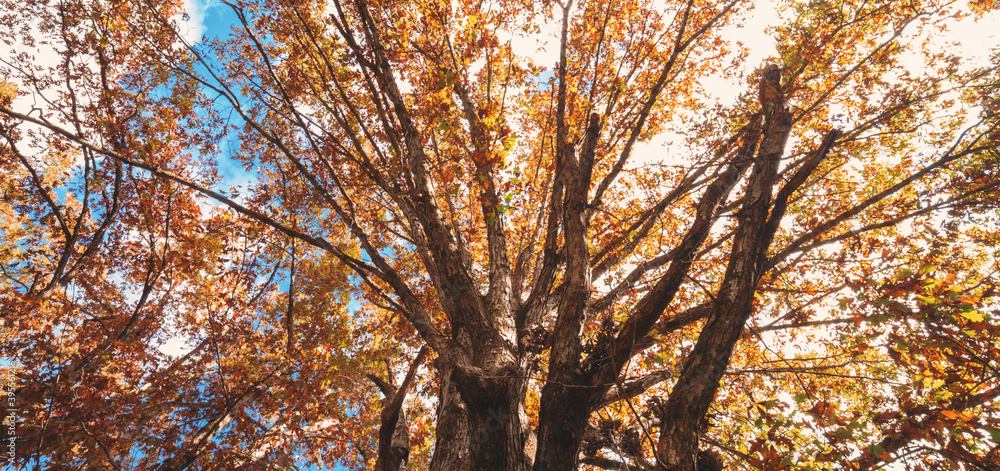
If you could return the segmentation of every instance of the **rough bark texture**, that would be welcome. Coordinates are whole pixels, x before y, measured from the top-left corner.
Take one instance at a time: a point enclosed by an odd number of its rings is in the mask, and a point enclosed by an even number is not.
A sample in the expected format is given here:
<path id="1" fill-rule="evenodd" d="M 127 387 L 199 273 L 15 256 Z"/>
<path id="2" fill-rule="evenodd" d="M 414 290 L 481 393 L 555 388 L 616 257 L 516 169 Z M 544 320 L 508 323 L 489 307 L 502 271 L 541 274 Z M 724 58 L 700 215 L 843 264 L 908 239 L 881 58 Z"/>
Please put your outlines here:
<path id="1" fill-rule="evenodd" d="M 607 335 L 584 362 L 580 362 L 580 332 L 568 307 L 573 305 L 574 297 L 563 298 L 553 334 L 557 338 L 554 342 L 548 381 L 544 387 L 540 413 L 539 446 L 535 471 L 575 469 L 587 421 L 591 413 L 602 403 L 611 386 L 617 382 L 622 369 L 646 335 L 651 331 L 684 280 L 699 248 L 707 236 L 719 204 L 723 202 L 749 164 L 748 156 L 753 155 L 760 135 L 759 120 L 755 115 L 745 129 L 746 137 L 727 167 L 707 188 L 698 206 L 695 221 L 675 251 L 671 251 L 672 261 L 667 271 L 641 300 L 628 320 L 615 330 L 613 322 L 607 324 Z M 569 245 L 573 239 L 571 221 L 567 218 L 566 250 L 573 256 Z M 564 287 L 568 293 L 573 287 L 569 273 Z M 567 274 L 574 265 L 571 260 L 567 260 Z M 581 271 L 589 275 L 589 262 Z M 567 203 L 565 211 L 571 215 L 572 209 Z M 565 338 L 560 349 L 560 334 Z M 585 237 L 581 243 L 586 248 Z M 589 276 L 586 281 L 589 290 Z"/>
<path id="2" fill-rule="evenodd" d="M 544 421 L 540 420 L 538 435 L 539 446 L 534 471 L 549 470 L 568 470 L 577 469 L 580 450 L 590 413 L 589 403 L 594 395 L 594 389 L 575 384 L 562 385 L 550 381 L 543 389 L 540 413 L 540 417 L 545 417 Z"/>
<path id="3" fill-rule="evenodd" d="M 591 278 L 587 233 L 586 205 L 594 159 L 594 149 L 600 130 L 600 118 L 595 113 L 590 119 L 584 144 L 579 156 L 572 152 L 564 152 L 563 159 L 566 192 L 564 208 L 566 275 L 554 330 L 550 357 L 549 380 L 543 388 L 540 412 L 539 442 L 535 470 L 574 469 L 596 389 L 589 386 L 589 379 L 581 373 L 582 331 L 590 296 Z"/>
<path id="4" fill-rule="evenodd" d="M 481 376 L 475 377 L 465 377 L 461 379 L 459 388 L 468 411 L 469 439 L 469 453 L 472 469 L 525 471 L 531 468 L 531 459 L 526 453 L 526 445 L 529 440 L 530 431 L 526 423 L 523 400 L 527 385 L 526 380 L 520 379 L 513 375 L 489 377 Z"/>
<path id="5" fill-rule="evenodd" d="M 471 434 L 468 422 L 467 407 L 461 399 L 456 385 L 453 379 L 454 369 L 445 369 L 438 366 L 438 373 L 441 378 L 438 396 L 437 417 L 435 447 L 430 467 L 430 471 L 470 470 L 469 453 L 469 442 Z"/>

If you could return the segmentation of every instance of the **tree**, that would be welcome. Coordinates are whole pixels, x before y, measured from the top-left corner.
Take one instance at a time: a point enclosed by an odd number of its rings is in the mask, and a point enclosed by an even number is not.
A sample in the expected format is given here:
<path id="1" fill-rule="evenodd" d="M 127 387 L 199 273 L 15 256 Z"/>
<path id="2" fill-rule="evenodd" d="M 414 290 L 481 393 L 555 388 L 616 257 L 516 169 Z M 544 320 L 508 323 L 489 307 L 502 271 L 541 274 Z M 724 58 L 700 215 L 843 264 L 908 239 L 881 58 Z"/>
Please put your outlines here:
<path id="1" fill-rule="evenodd" d="M 874 469 L 903 459 L 921 469 L 994 469 L 1000 465 L 997 281 L 998 62 L 974 63 L 934 46 L 935 35 L 966 15 L 990 15 L 994 3 L 817 1 L 782 3 L 776 55 L 751 75 L 740 75 L 747 52 L 727 26 L 740 22 L 748 7 L 735 1 L 496 2 L 222 1 L 234 20 L 232 34 L 191 42 L 182 34 L 181 3 L 30 0 L 4 3 L 1 102 L 3 353 L 17 361 L 16 466 L 134 469 L 286 468 L 308 463 L 382 469 L 483 470 L 656 469 Z M 558 23 L 558 64 L 537 64 L 511 43 L 546 22 Z M 718 76 L 741 82 L 745 91 L 731 104 L 703 89 Z M 248 188 L 223 188 L 225 167 L 239 161 L 254 179 Z M 158 347 L 173 336 L 190 340 L 184 356 L 165 355 Z M 684 144 L 655 150 L 648 143 L 667 132 Z"/>

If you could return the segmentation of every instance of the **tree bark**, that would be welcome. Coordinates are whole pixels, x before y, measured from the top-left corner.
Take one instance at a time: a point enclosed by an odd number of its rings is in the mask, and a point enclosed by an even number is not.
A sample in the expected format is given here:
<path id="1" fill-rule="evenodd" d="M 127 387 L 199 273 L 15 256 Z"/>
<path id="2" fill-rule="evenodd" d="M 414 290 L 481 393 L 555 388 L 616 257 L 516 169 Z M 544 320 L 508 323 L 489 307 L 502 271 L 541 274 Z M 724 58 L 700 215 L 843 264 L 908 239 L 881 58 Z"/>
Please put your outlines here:
<path id="1" fill-rule="evenodd" d="M 543 387 L 540 407 L 538 437 L 539 446 L 533 471 L 577 470 L 581 444 L 591 412 L 590 404 L 595 394 L 595 389 L 573 384 L 560 384 L 550 381 Z"/>
<path id="2" fill-rule="evenodd" d="M 437 411 L 436 434 L 435 448 L 430 466 L 430 471 L 449 471 L 453 470 L 462 471 L 471 469 L 469 458 L 469 444 L 471 433 L 469 428 L 467 407 L 461 398 L 453 377 L 455 368 L 447 368 L 440 360 L 437 364 L 440 379 Z"/>
<path id="3" fill-rule="evenodd" d="M 581 374 L 582 336 L 592 286 L 589 247 L 587 233 L 589 225 L 586 208 L 594 161 L 594 153 L 600 130 L 600 116 L 592 113 L 582 148 L 578 157 L 573 151 L 574 146 L 568 145 L 562 155 L 566 190 L 563 212 L 565 238 L 563 251 L 566 255 L 565 278 L 554 331 L 550 357 L 549 380 L 543 388 L 541 406 L 539 413 L 539 446 L 534 470 L 576 469 L 583 434 L 597 389 L 589 386 L 590 376 Z"/>
<path id="4" fill-rule="evenodd" d="M 467 407 L 468 415 L 468 442 L 470 462 L 470 469 L 490 471 L 527 471 L 531 469 L 532 458 L 528 453 L 531 447 L 531 432 L 524 407 L 524 399 L 527 389 L 526 375 L 510 374 L 489 374 L 479 369 L 468 369 L 459 372 L 458 388 Z"/>

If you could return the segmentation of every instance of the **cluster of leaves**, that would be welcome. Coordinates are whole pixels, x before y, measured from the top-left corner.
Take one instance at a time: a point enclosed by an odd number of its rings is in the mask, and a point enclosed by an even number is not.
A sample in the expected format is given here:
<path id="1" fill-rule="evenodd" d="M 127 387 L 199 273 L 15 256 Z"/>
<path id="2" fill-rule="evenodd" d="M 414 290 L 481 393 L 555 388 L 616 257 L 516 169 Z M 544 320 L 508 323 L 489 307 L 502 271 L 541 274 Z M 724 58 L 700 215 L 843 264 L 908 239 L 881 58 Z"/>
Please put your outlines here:
<path id="1" fill-rule="evenodd" d="M 1000 111 L 997 63 L 969 64 L 932 42 L 965 15 L 995 14 L 995 2 L 837 0 L 780 2 L 774 64 L 746 75 L 748 49 L 726 30 L 748 13 L 740 2 L 690 1 L 222 1 L 233 31 L 192 42 L 181 33 L 182 2 L 0 0 L 0 39 L 12 52 L 0 55 L 0 356 L 16 360 L 16 465 L 64 469 L 286 469 L 304 464 L 393 469 L 405 458 L 416 469 L 694 469 L 876 469 L 900 461 L 916 469 L 993 469 L 1000 466 L 1000 313 L 996 309 Z M 540 34 L 539 25 L 558 25 L 558 64 L 540 64 L 515 39 Z M 734 103 L 721 103 L 705 85 L 709 76 L 736 81 L 745 90 Z M 650 140 L 667 132 L 684 145 L 650 152 Z M 240 166 L 251 183 L 240 189 L 224 178 Z M 926 67 L 909 69 L 905 54 L 916 54 Z"/>

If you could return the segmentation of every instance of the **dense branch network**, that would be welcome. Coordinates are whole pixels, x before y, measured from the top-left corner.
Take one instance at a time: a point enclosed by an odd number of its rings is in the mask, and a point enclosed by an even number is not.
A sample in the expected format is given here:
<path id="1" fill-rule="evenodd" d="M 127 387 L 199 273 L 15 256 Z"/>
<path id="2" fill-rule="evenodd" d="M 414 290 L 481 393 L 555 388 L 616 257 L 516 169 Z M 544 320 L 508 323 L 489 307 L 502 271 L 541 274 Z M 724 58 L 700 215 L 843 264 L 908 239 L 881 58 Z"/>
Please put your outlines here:
<path id="1" fill-rule="evenodd" d="M 513 470 L 779 468 L 798 446 L 809 465 L 871 470 L 912 453 L 961 469 L 988 469 L 996 464 L 996 383 L 995 258 L 990 261 L 996 223 L 998 108 L 986 98 L 996 89 L 996 65 L 967 69 L 943 53 L 926 57 L 950 72 L 881 79 L 898 65 L 906 32 L 949 24 L 950 5 L 797 5 L 795 18 L 777 28 L 779 56 L 745 78 L 747 91 L 732 105 L 714 107 L 698 86 L 711 74 L 728 74 L 720 58 L 741 63 L 723 29 L 746 13 L 739 2 L 679 2 L 656 9 L 643 2 L 570 2 L 541 5 L 337 0 L 327 4 L 222 1 L 234 25 L 231 36 L 190 41 L 182 33 L 177 6 L 125 1 L 121 8 L 72 2 L 24 6 L 44 22 L 4 25 L 4 39 L 28 27 L 51 39 L 60 60 L 49 76 L 26 56 L 4 56 L 0 98 L 4 204 L 3 333 L 27 366 L 17 395 L 34 401 L 25 462 L 69 465 L 93 458 L 120 470 L 293 464 L 296 447 L 315 450 L 309 460 L 347 459 L 354 467 Z M 523 25 L 546 21 L 558 26 L 558 64 L 536 64 L 510 41 Z M 80 420 L 106 401 L 131 403 L 133 426 L 109 429 L 116 413 Z M 225 162 L 244 165 L 254 183 L 244 190 L 219 189 Z M 677 127 L 688 148 L 650 156 L 649 139 Z M 397 355 L 408 360 L 405 379 L 371 374 L 371 365 Z M 155 347 L 171 335 L 188 336 L 194 349 L 170 358 Z M 64 451 L 57 432 L 68 428 L 97 451 Z M 44 98 L 46 110 L 24 104 L 29 92 Z M 132 440 L 156 428 L 157 443 Z M 976 120 L 944 117 L 950 106 Z"/>

